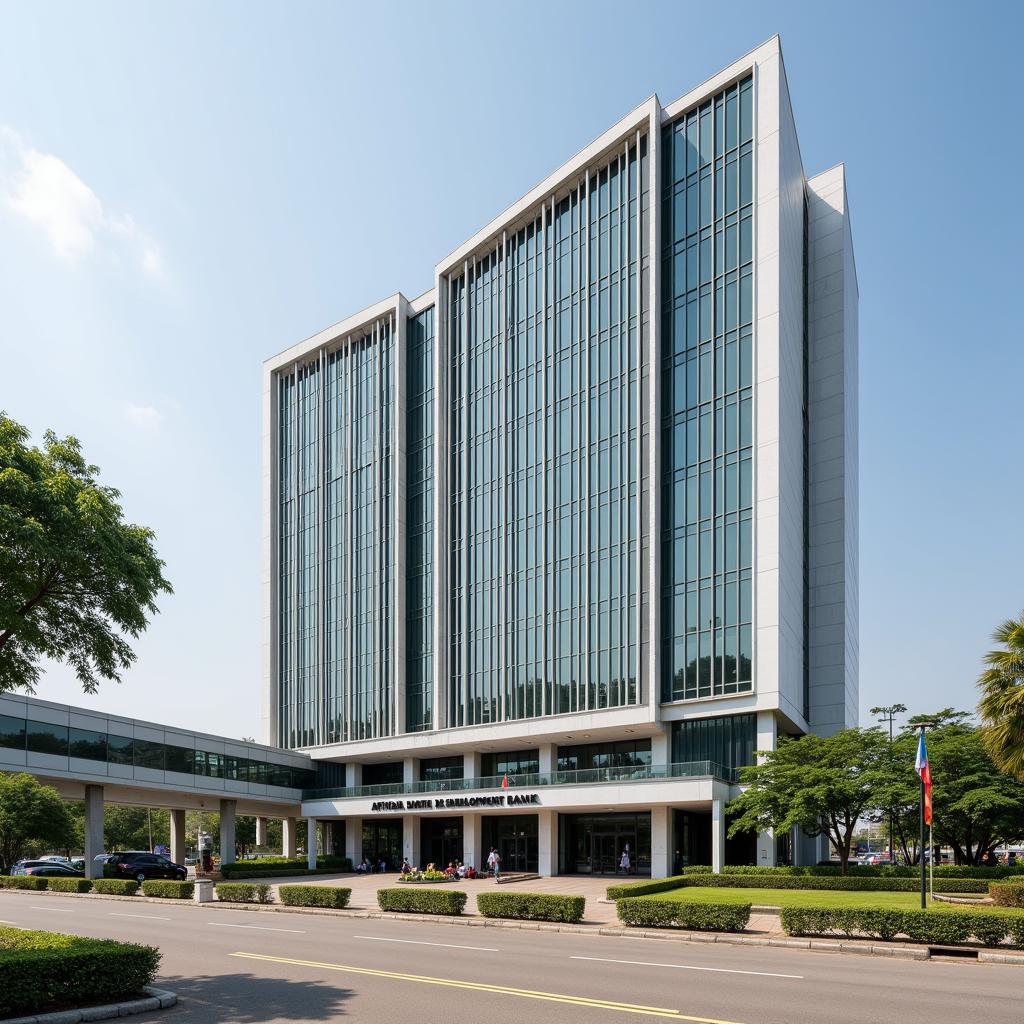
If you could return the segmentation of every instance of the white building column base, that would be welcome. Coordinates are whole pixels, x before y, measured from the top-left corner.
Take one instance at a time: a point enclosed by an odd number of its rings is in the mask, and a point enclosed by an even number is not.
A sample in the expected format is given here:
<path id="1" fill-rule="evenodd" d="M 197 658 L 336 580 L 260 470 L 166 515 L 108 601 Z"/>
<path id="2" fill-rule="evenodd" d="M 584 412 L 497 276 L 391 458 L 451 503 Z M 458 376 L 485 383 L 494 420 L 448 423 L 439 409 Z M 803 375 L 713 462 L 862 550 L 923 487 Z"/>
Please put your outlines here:
<path id="1" fill-rule="evenodd" d="M 712 872 L 721 874 L 724 864 L 724 857 L 726 834 L 724 801 L 720 798 L 712 799 Z"/>
<path id="2" fill-rule="evenodd" d="M 651 879 L 668 877 L 671 873 L 672 861 L 672 831 L 673 813 L 671 808 L 664 806 L 653 806 L 651 810 Z M 636 850 L 631 850 L 631 870 L 635 868 Z M 616 850 L 617 855 L 621 857 L 621 851 Z"/>
<path id="3" fill-rule="evenodd" d="M 85 834 L 84 838 L 85 874 L 90 879 L 102 877 L 102 866 L 95 861 L 96 856 L 104 852 L 104 791 L 102 785 L 85 785 Z"/>
<path id="4" fill-rule="evenodd" d="M 351 860 L 353 869 L 363 860 L 362 843 L 362 818 L 346 818 L 344 823 L 345 829 L 345 856 Z"/>
<path id="5" fill-rule="evenodd" d="M 486 857 L 482 852 L 482 827 L 480 814 L 464 814 L 463 819 L 463 863 L 467 866 L 471 866 L 479 870 L 481 865 L 486 865 Z"/>
<path id="6" fill-rule="evenodd" d="M 235 835 L 236 801 L 228 799 L 220 799 L 220 865 L 235 863 Z"/>
<path id="7" fill-rule="evenodd" d="M 184 809 L 171 809 L 169 813 L 170 821 L 170 859 L 176 864 L 184 864 L 186 852 L 186 817 Z"/>
<path id="8" fill-rule="evenodd" d="M 296 817 L 287 817 L 282 820 L 282 855 L 287 858 L 294 859 L 296 856 L 296 843 L 297 821 Z"/>
<path id="9" fill-rule="evenodd" d="M 403 815 L 403 853 L 405 858 L 414 869 L 422 866 L 420 862 L 420 818 L 414 814 Z M 396 868 L 401 866 L 396 864 Z"/>
<path id="10" fill-rule="evenodd" d="M 555 876 L 558 872 L 558 828 L 557 815 L 555 811 L 542 809 L 538 813 L 538 873 L 543 877 Z"/>
<path id="11" fill-rule="evenodd" d="M 307 819 L 307 838 L 306 842 L 307 864 L 308 869 L 312 871 L 316 869 L 317 865 L 318 829 L 318 820 L 312 816 Z"/>

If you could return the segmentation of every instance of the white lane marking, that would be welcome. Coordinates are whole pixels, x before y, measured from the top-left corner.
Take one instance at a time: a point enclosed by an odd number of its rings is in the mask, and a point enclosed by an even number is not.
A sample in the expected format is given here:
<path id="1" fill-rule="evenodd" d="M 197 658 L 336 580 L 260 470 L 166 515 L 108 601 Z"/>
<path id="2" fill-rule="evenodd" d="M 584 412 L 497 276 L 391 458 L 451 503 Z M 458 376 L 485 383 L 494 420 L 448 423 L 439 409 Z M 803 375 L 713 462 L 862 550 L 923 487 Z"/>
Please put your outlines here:
<path id="1" fill-rule="evenodd" d="M 651 962 L 644 962 L 582 956 L 571 956 L 570 959 L 642 966 L 650 966 L 699 971 L 748 975 L 789 979 L 804 980 L 804 976 L 778 973 L 742 970 Z"/>
<path id="2" fill-rule="evenodd" d="M 50 907 L 30 905 L 32 909 L 36 909 L 62 913 L 74 913 L 74 911 L 70 909 L 65 909 Z"/>
<path id="3" fill-rule="evenodd" d="M 211 922 L 207 922 L 209 926 L 218 927 L 225 927 L 246 929 L 253 930 L 262 930 L 276 932 L 284 932 L 296 934 L 305 934 L 305 930 L 300 930 L 259 926 Z"/>
<path id="4" fill-rule="evenodd" d="M 353 935 L 352 937 L 358 939 L 363 939 L 375 941 L 382 941 L 431 946 L 462 949 L 466 950 L 499 952 L 500 950 L 496 948 L 452 944 L 391 938 L 386 937 L 362 935 Z"/>
<path id="5" fill-rule="evenodd" d="M 111 913 L 107 916 L 112 916 L 128 918 L 133 918 L 153 920 L 164 921 L 168 921 L 172 920 L 171 918 L 151 915 L 133 914 Z"/>

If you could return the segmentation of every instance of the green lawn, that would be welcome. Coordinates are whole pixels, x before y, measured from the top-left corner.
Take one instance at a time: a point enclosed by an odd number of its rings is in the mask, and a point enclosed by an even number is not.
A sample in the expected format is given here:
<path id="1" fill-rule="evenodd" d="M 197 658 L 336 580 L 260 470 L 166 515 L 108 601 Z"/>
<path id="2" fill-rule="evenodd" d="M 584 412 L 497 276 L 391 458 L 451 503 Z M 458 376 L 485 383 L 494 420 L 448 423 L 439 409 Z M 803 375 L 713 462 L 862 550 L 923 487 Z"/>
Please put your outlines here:
<path id="1" fill-rule="evenodd" d="M 747 888 L 688 886 L 642 897 L 646 899 L 665 899 L 689 902 L 734 904 L 751 903 L 757 905 L 808 907 L 880 908 L 902 910 L 917 909 L 921 906 L 919 894 L 911 892 L 805 890 L 766 888 Z M 929 905 L 937 910 L 946 911 L 954 910 L 967 911 L 974 909 L 968 905 L 934 902 Z M 977 908 L 990 912 L 1014 913 L 1014 911 L 986 905 Z"/>

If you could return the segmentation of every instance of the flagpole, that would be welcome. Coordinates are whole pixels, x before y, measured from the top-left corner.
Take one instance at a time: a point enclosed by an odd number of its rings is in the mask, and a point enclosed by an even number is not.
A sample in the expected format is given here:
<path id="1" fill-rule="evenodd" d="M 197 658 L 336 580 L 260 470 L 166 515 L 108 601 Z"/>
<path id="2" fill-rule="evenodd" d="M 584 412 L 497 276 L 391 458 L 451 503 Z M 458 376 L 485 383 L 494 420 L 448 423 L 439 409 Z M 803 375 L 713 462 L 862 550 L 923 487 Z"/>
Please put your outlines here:
<path id="1" fill-rule="evenodd" d="M 925 783 L 923 773 L 920 780 L 919 819 L 920 884 L 920 904 L 922 910 L 926 909 L 926 875 L 925 852 Z M 925 726 L 923 722 L 920 727 L 922 740 L 925 732 Z"/>
<path id="2" fill-rule="evenodd" d="M 935 853 L 933 835 L 933 821 L 929 825 L 929 848 L 931 852 L 931 857 L 929 863 L 929 897 L 932 902 L 934 901 L 934 859 Z"/>

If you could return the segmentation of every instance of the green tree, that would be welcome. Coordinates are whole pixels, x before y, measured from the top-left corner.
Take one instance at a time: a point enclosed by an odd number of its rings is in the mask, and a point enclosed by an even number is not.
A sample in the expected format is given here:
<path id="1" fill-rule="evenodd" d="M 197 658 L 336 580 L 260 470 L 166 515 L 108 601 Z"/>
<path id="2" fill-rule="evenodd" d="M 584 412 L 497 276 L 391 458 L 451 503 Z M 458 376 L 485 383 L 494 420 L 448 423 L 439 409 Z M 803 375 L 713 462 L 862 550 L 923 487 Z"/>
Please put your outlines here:
<path id="1" fill-rule="evenodd" d="M 97 483 L 98 468 L 85 462 L 79 442 L 73 437 L 61 439 L 48 430 L 42 448 L 28 445 L 28 430 L 0 412 L 0 692 L 22 689 L 32 693 L 39 677 L 41 660 L 47 658 L 71 664 L 86 693 L 95 691 L 100 679 L 119 681 L 121 671 L 130 666 L 136 657 L 125 635 L 137 639 L 157 611 L 156 596 L 172 592 L 154 548 L 154 533 L 146 527 L 124 523 L 119 491 Z"/>
<path id="2" fill-rule="evenodd" d="M 1002 623 L 995 631 L 992 638 L 1001 647 L 986 654 L 983 660 L 988 667 L 980 676 L 978 684 L 982 692 L 979 708 L 985 730 L 984 737 L 994 759 L 1001 769 L 1024 780 L 1024 611 L 1016 620 L 1010 619 Z"/>
<path id="3" fill-rule="evenodd" d="M 810 734 L 796 738 L 781 738 L 775 751 L 760 752 L 761 763 L 742 769 L 741 782 L 747 788 L 729 804 L 729 812 L 735 816 L 729 830 L 729 836 L 751 830 L 785 832 L 798 825 L 809 836 L 826 835 L 838 853 L 843 874 L 847 873 L 853 838 L 859 820 L 875 803 L 889 741 L 879 728 L 866 729 L 846 729 L 828 737 Z"/>
<path id="4" fill-rule="evenodd" d="M 54 788 L 40 784 L 34 777 L 26 773 L 6 774 L 0 773 L 0 866 L 6 873 L 12 864 L 27 854 L 67 848 L 74 843 L 76 833 L 73 818 L 66 804 Z"/>
<path id="5" fill-rule="evenodd" d="M 168 845 L 170 841 L 169 813 L 167 809 L 109 805 L 104 808 L 104 839 L 105 847 L 108 851 L 125 850 L 150 850 L 150 828 L 152 828 L 152 842 L 154 846 L 160 844 Z"/>

